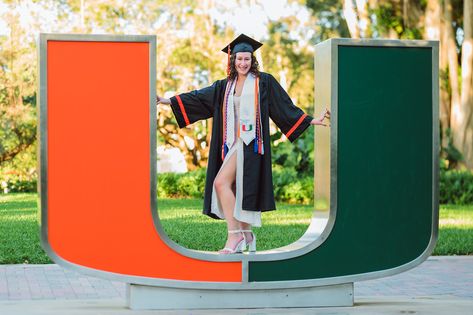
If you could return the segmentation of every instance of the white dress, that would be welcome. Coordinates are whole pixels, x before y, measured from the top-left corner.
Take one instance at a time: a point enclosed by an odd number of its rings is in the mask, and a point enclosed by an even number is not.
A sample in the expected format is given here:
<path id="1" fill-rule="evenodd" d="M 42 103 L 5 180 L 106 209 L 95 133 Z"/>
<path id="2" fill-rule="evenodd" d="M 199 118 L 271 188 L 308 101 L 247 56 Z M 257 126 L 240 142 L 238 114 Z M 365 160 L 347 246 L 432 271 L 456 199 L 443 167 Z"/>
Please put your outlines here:
<path id="1" fill-rule="evenodd" d="M 237 154 L 235 187 L 235 206 L 233 214 L 236 220 L 250 224 L 257 227 L 261 226 L 261 211 L 251 211 L 242 209 L 243 189 L 243 167 L 244 163 L 243 148 L 244 143 L 240 137 L 237 138 L 227 153 L 219 172 L 225 165 L 233 154 Z M 214 185 L 213 184 L 212 194 L 211 212 L 220 218 L 224 219 L 224 213 Z M 234 121 L 239 122 L 239 117 L 240 97 L 234 95 L 233 97 L 235 109 L 234 112 Z M 235 135 L 238 135 L 239 124 L 235 122 Z"/>

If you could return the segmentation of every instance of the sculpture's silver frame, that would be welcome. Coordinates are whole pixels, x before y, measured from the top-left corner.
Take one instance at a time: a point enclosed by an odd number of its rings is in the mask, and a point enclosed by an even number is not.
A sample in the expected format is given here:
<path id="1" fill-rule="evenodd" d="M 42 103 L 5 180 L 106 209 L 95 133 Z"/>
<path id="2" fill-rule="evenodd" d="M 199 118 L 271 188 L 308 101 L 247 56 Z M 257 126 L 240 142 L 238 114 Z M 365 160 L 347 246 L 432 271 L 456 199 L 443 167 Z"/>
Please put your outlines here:
<path id="1" fill-rule="evenodd" d="M 330 183 L 330 212 L 326 227 L 318 237 L 307 242 L 307 234 L 304 242 L 279 249 L 259 252 L 255 254 L 220 255 L 215 253 L 192 250 L 182 247 L 170 239 L 163 230 L 156 207 L 156 103 L 156 36 L 140 35 L 93 35 L 71 34 L 43 34 L 39 38 L 38 50 L 39 62 L 39 102 L 38 111 L 39 123 L 38 127 L 39 151 L 38 155 L 39 181 L 38 190 L 40 198 L 41 222 L 41 238 L 42 246 L 53 261 L 64 267 L 92 276 L 141 285 L 172 288 L 219 290 L 233 290 L 292 289 L 348 284 L 353 282 L 390 276 L 410 269 L 422 263 L 432 252 L 438 236 L 438 195 L 439 161 L 438 157 L 439 147 L 439 102 L 438 63 L 439 45 L 438 41 L 354 39 L 332 39 L 316 45 L 316 50 L 330 58 L 329 66 L 323 67 L 324 71 L 330 71 L 323 78 L 330 78 L 328 87 L 316 105 L 329 104 L 332 115 L 330 131 L 321 136 L 329 137 L 330 148 L 327 152 L 330 162 L 330 179 L 324 179 Z M 151 173 L 150 194 L 151 209 L 156 231 L 164 242 L 175 251 L 185 256 L 200 260 L 223 262 L 242 261 L 243 282 L 239 283 L 215 282 L 199 282 L 125 275 L 95 269 L 69 262 L 55 253 L 48 241 L 48 188 L 47 177 L 48 169 L 47 152 L 48 148 L 47 137 L 48 128 L 47 115 L 48 106 L 47 89 L 47 41 L 149 42 L 149 95 L 150 117 L 149 121 L 150 133 L 150 169 Z M 338 60 L 338 46 L 373 46 L 396 47 L 428 47 L 432 49 L 432 53 L 433 147 L 432 156 L 433 164 L 432 173 L 433 177 L 432 194 L 432 231 L 429 245 L 419 257 L 403 265 L 394 268 L 366 273 L 335 277 L 292 281 L 248 282 L 248 264 L 252 261 L 265 261 L 284 260 L 303 255 L 314 250 L 326 240 L 333 227 L 337 212 L 337 192 L 336 188 L 337 174 L 337 87 L 338 63 L 331 60 Z"/>

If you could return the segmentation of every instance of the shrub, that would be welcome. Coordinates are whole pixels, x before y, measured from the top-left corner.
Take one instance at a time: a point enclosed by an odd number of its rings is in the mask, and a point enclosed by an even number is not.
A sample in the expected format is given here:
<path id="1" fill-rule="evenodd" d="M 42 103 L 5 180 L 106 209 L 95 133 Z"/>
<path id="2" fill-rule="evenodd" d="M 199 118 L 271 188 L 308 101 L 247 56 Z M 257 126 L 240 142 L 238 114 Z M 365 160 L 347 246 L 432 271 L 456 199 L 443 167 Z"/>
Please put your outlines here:
<path id="1" fill-rule="evenodd" d="M 35 179 L 26 180 L 18 179 L 12 179 L 7 182 L 8 181 L 2 181 L 1 184 L 2 191 L 7 193 L 16 192 L 36 192 L 37 190 L 37 180 Z"/>
<path id="2" fill-rule="evenodd" d="M 278 197 L 283 195 L 285 191 L 287 186 L 295 180 L 297 176 L 297 174 L 294 169 L 286 168 L 275 167 L 273 171 L 273 182 L 274 194 L 276 199 L 279 200 Z"/>
<path id="3" fill-rule="evenodd" d="M 37 192 L 37 177 L 34 169 L 29 172 L 22 172 L 11 170 L 7 170 L 0 173 L 0 193 L 26 192 Z"/>
<path id="4" fill-rule="evenodd" d="M 275 198 L 278 201 L 282 201 L 292 203 L 299 203 L 308 204 L 313 202 L 314 190 L 313 177 L 308 175 L 302 176 L 293 169 L 283 168 L 285 169 L 276 168 L 273 173 L 273 183 Z"/>
<path id="5" fill-rule="evenodd" d="M 185 198 L 183 197 L 203 198 L 205 183 L 206 170 L 203 168 L 195 171 L 184 173 L 161 173 L 157 174 L 157 194 L 159 198 L 174 197 L 178 197 Z"/>
<path id="6" fill-rule="evenodd" d="M 204 193 L 206 173 L 204 168 L 194 171 L 180 174 L 174 173 L 164 173 L 158 174 L 158 183 L 157 192 L 159 198 L 174 197 L 184 198 L 188 197 L 199 198 L 203 198 Z M 279 168 L 274 171 L 273 176 L 273 184 L 275 192 L 275 196 L 277 201 L 308 204 L 313 202 L 313 178 L 308 176 L 300 177 L 294 169 L 285 169 Z"/>
<path id="7" fill-rule="evenodd" d="M 442 167 L 440 172 L 439 195 L 439 200 L 440 204 L 473 204 L 473 173 L 469 171 L 447 170 Z"/>
<path id="8" fill-rule="evenodd" d="M 174 173 L 163 173 L 157 175 L 157 193 L 158 197 L 164 198 L 167 197 L 176 197 L 178 194 L 178 178 L 180 174 Z"/>
<path id="9" fill-rule="evenodd" d="M 182 174 L 179 177 L 177 181 L 178 187 L 178 195 L 182 196 L 186 196 L 196 198 L 203 198 L 204 194 L 205 182 L 205 169 L 200 169 L 195 171 Z"/>
<path id="10" fill-rule="evenodd" d="M 308 204 L 313 202 L 314 187 L 313 182 L 313 175 L 306 173 L 298 173 L 294 167 L 283 167 L 279 165 L 273 165 L 273 180 L 274 194 L 277 201 Z M 157 194 L 159 198 L 179 197 L 182 198 L 190 197 L 197 198 L 202 198 L 204 193 L 206 170 L 204 167 L 195 171 L 180 174 L 174 173 L 161 173 L 157 175 Z M 439 202 L 442 204 L 473 204 L 473 172 L 466 170 L 450 170 L 446 167 L 446 163 L 442 160 L 440 165 Z M 37 182 L 36 171 L 26 175 L 18 172 L 4 170 L 0 175 L 0 193 L 21 192 L 37 192 Z"/>

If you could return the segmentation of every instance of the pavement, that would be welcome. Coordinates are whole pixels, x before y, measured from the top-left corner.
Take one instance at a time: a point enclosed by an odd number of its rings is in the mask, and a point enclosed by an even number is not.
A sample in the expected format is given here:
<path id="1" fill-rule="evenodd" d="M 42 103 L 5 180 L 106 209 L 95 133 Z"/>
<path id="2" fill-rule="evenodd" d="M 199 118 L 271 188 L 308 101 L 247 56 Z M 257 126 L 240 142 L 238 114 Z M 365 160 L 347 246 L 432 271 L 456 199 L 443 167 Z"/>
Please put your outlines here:
<path id="1" fill-rule="evenodd" d="M 410 314 L 460 314 L 473 315 L 473 256 L 432 256 L 419 266 L 406 272 L 394 276 L 355 283 L 354 289 L 355 297 L 355 307 L 303 308 L 207 310 L 139 311 L 127 309 L 126 300 L 126 287 L 124 283 L 105 280 L 83 275 L 54 264 L 40 265 L 0 265 L 0 315 L 57 314 L 73 315 L 78 314 L 182 314 L 190 315 L 207 314 L 246 314 L 250 315 L 277 314 Z"/>

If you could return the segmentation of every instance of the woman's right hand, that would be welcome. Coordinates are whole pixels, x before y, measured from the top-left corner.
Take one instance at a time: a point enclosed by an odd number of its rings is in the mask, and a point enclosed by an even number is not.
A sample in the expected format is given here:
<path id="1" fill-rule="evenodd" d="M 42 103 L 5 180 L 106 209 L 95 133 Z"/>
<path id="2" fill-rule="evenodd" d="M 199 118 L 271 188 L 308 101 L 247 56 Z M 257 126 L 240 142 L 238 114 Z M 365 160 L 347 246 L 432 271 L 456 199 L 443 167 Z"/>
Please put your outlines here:
<path id="1" fill-rule="evenodd" d="M 165 98 L 161 97 L 158 94 L 156 97 L 156 105 L 163 104 L 167 104 L 167 105 L 171 104 L 171 103 L 170 99 Z"/>

